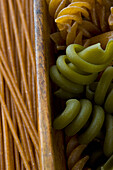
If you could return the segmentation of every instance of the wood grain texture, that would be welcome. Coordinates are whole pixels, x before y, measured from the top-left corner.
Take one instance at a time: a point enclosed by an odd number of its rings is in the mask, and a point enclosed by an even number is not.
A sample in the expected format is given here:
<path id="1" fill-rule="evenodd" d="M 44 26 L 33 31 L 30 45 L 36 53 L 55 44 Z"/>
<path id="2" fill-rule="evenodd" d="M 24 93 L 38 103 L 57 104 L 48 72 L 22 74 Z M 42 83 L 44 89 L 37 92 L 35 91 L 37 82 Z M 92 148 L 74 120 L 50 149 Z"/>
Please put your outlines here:
<path id="1" fill-rule="evenodd" d="M 52 127 L 52 119 L 53 111 L 52 111 L 50 103 L 54 103 L 51 101 L 49 78 L 49 66 L 52 64 L 54 56 L 51 54 L 54 54 L 52 43 L 51 44 L 50 38 L 51 24 L 47 9 L 48 9 L 46 2 L 43 0 L 34 0 L 34 10 L 35 30 L 35 45 L 36 61 L 37 81 L 37 95 L 38 101 L 37 105 L 38 115 L 37 114 L 38 120 L 38 128 L 40 140 L 40 165 L 41 165 L 40 169 L 43 170 L 65 170 L 66 168 L 65 158 L 64 153 L 64 139 L 63 135 L 61 131 L 55 131 Z"/>

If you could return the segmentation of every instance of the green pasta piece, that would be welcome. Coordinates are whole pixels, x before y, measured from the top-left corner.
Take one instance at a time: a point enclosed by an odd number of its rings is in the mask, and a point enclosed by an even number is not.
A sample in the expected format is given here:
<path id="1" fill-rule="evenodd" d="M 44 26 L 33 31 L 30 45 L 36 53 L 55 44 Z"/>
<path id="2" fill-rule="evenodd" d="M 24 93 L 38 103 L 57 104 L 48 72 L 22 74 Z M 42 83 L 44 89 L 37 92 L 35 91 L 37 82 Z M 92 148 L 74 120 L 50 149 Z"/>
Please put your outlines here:
<path id="1" fill-rule="evenodd" d="M 68 66 L 74 71 L 80 74 L 84 75 L 88 75 L 90 73 L 87 73 L 81 70 L 73 64 L 71 63 L 69 63 Z"/>
<path id="2" fill-rule="evenodd" d="M 110 66 L 106 68 L 106 69 L 102 75 L 99 82 L 98 83 L 95 93 L 94 100 L 95 98 L 95 103 L 99 105 L 102 105 L 104 102 L 105 97 L 108 89 L 113 78 L 113 67 Z"/>
<path id="3" fill-rule="evenodd" d="M 86 99 L 81 99 L 83 100 L 80 100 L 81 109 L 79 113 L 71 123 L 71 124 L 66 127 L 65 130 L 65 131 L 68 136 L 72 136 L 74 135 L 79 131 L 80 131 L 81 128 L 85 125 L 89 118 L 91 114 L 92 110 L 92 105 L 90 101 Z"/>
<path id="4" fill-rule="evenodd" d="M 107 99 L 106 99 L 104 107 L 108 114 L 109 113 L 113 113 L 113 88 L 107 97 Z"/>
<path id="5" fill-rule="evenodd" d="M 111 39 L 107 44 L 106 49 L 104 50 L 101 48 L 100 43 L 95 44 L 86 48 L 80 52 L 78 53 L 79 57 L 80 57 L 86 61 L 90 63 L 100 65 L 98 64 L 110 63 L 112 59 L 113 51 L 112 46 L 113 48 L 113 39 Z"/>
<path id="6" fill-rule="evenodd" d="M 66 49 L 66 54 L 70 62 L 77 66 L 80 70 L 90 73 L 92 73 L 99 72 L 103 70 L 109 65 L 113 58 L 113 47 L 112 49 L 113 44 L 113 40 L 111 39 L 108 43 L 105 51 L 101 50 L 100 49 L 100 45 L 99 43 L 95 45 L 93 45 L 85 49 L 81 48 L 83 47 L 77 44 L 73 44 L 69 45 Z M 94 64 L 90 63 L 91 61 L 89 62 L 85 61 L 85 57 L 87 61 L 88 51 L 91 57 L 90 60 L 94 60 L 93 55 L 94 57 L 94 50 L 95 52 L 95 60 L 97 59 L 98 61 L 98 57 L 100 53 L 103 54 L 101 57 L 104 62 L 105 63 L 99 64 L 100 63 Z M 79 53 L 76 52 L 80 51 L 79 52 Z M 95 46 L 95 51 L 94 49 Z"/>
<path id="7" fill-rule="evenodd" d="M 113 154 L 101 168 L 101 170 L 113 170 Z"/>
<path id="8" fill-rule="evenodd" d="M 113 154 L 113 116 L 108 114 L 106 116 L 106 133 L 104 143 L 104 154 L 109 157 L 110 156 Z"/>
<path id="9" fill-rule="evenodd" d="M 60 87 L 66 91 L 73 93 L 82 93 L 84 89 L 83 85 L 76 84 L 72 82 L 67 79 L 62 75 L 60 74 L 56 66 L 55 65 L 51 67 L 50 70 L 50 76 L 54 83 L 55 83 Z"/>
<path id="10" fill-rule="evenodd" d="M 97 135 L 101 129 L 104 121 L 104 111 L 102 107 L 95 105 L 94 108 L 92 121 L 91 123 L 84 133 L 79 136 L 78 139 L 81 144 L 87 144 L 93 140 Z"/>
<path id="11" fill-rule="evenodd" d="M 66 62 L 67 58 L 67 56 L 65 55 L 61 55 L 63 56 L 59 56 L 56 63 L 57 65 L 58 70 L 62 73 L 63 77 L 64 76 L 71 81 L 75 83 L 81 84 L 83 85 L 87 85 L 93 82 L 97 77 L 97 73 L 95 73 L 87 75 L 83 75 L 76 72 L 71 69 Z"/>
<path id="12" fill-rule="evenodd" d="M 76 117 L 80 110 L 80 102 L 78 100 L 74 99 L 71 99 L 66 102 L 66 106 L 65 110 L 60 114 L 62 115 L 60 115 L 54 120 L 53 125 L 55 129 L 63 129 L 65 127 Z"/>
<path id="13" fill-rule="evenodd" d="M 78 53 L 79 57 L 88 62 L 89 63 L 94 64 L 98 65 L 96 64 L 101 64 L 104 62 L 102 61 L 103 57 L 104 53 L 105 53 L 103 49 L 101 48 L 100 43 L 99 43 L 92 45 L 86 48 L 80 52 Z"/>

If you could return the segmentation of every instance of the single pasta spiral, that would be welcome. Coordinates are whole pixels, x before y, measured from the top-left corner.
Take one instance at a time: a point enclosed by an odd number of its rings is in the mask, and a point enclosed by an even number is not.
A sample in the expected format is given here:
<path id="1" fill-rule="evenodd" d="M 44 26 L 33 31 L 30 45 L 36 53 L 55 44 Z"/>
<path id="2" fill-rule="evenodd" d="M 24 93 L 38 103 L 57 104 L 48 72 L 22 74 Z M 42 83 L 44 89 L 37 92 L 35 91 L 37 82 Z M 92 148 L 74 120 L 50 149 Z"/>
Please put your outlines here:
<path id="1" fill-rule="evenodd" d="M 66 54 L 69 61 L 77 67 L 78 67 L 78 69 L 87 73 L 92 73 L 99 72 L 105 69 L 111 62 L 113 58 L 112 56 L 113 52 L 112 47 L 113 43 L 113 39 L 111 39 L 108 43 L 105 50 L 104 50 L 101 48 L 100 43 L 95 44 L 84 49 L 83 46 L 81 46 L 77 44 L 73 44 L 69 45 L 66 49 Z"/>
<path id="2" fill-rule="evenodd" d="M 86 48 L 83 47 L 83 46 L 76 44 L 72 44 L 67 47 L 66 51 L 66 55 L 63 55 L 59 56 L 56 62 L 56 65 L 52 66 L 50 69 L 50 74 L 51 78 L 55 84 L 56 83 L 61 89 L 60 90 L 55 93 L 60 96 L 62 96 L 65 92 L 65 95 L 74 97 L 75 94 L 83 93 L 84 87 L 82 86 L 90 84 L 96 79 L 98 72 L 99 72 L 103 70 L 108 66 L 112 59 L 113 50 L 112 45 L 113 44 L 113 40 L 110 40 L 107 45 L 106 49 L 104 50 L 101 48 L 99 43 Z"/>
<path id="3" fill-rule="evenodd" d="M 55 23 L 56 21 L 58 27 L 61 32 L 62 35 L 65 40 L 66 37 L 66 41 L 70 41 L 68 40 L 69 38 L 69 33 L 67 36 L 67 34 L 71 28 L 71 31 L 74 30 L 73 33 L 75 33 L 75 37 L 76 36 L 78 25 L 78 24 L 82 24 L 82 16 L 83 16 L 88 19 L 89 18 L 89 14 L 87 9 L 91 10 L 91 6 L 90 3 L 86 2 L 82 2 L 78 1 L 77 2 L 73 2 L 71 3 L 66 7 L 61 10 L 58 14 L 55 20 Z M 72 22 L 75 21 L 74 23 Z"/>
<path id="4" fill-rule="evenodd" d="M 90 85 L 86 87 L 86 97 L 90 99 L 94 99 L 96 104 L 101 105 L 105 104 L 104 105 L 105 111 L 108 113 L 113 113 L 113 86 L 112 82 L 113 78 L 113 67 L 111 66 L 110 66 L 106 68 L 101 77 L 99 81 L 99 82 L 94 83 Z M 93 91 L 89 88 L 94 85 L 93 84 L 95 84 L 94 91 Z"/>
<path id="5" fill-rule="evenodd" d="M 87 155 L 83 157 L 82 154 L 82 153 L 86 147 L 88 145 L 83 145 L 83 144 L 81 145 L 79 144 L 76 136 L 72 136 L 74 137 L 71 137 L 67 144 L 66 150 L 68 161 L 68 166 L 69 170 L 79 170 L 77 169 L 81 170 L 83 169 L 85 165 L 89 158 L 89 156 Z M 90 170 L 90 168 L 87 169 Z"/>

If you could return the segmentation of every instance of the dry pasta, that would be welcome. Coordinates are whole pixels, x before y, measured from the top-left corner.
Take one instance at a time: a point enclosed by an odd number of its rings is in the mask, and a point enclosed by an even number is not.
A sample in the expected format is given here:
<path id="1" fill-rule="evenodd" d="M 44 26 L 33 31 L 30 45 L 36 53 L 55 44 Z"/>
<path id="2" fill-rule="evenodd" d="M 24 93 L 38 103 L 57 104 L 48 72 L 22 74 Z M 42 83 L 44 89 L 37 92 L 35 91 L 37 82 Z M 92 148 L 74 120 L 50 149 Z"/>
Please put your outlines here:
<path id="1" fill-rule="evenodd" d="M 61 35 L 66 42 L 64 43 L 67 45 L 74 43 L 81 44 L 79 45 L 84 45 L 84 40 L 91 37 L 110 30 L 108 23 L 108 18 L 110 14 L 110 8 L 113 4 L 112 1 L 108 1 L 104 0 L 100 1 L 92 0 L 93 1 L 79 0 L 81 1 L 75 0 L 70 1 L 62 0 L 58 1 L 57 3 L 53 0 L 49 1 L 46 2 L 49 4 L 49 9 L 50 15 L 54 18 Z M 56 38 L 58 34 L 57 33 L 55 39 L 52 35 L 53 42 L 54 40 L 57 46 L 57 50 L 60 43 L 56 42 Z M 61 48 L 59 49 L 62 49 L 62 45 Z"/>
<path id="2" fill-rule="evenodd" d="M 88 120 L 91 114 L 92 116 L 92 121 L 91 121 L 89 126 L 84 133 L 79 136 L 78 137 L 79 142 L 83 144 L 87 144 L 91 142 L 97 135 L 100 131 L 103 125 L 104 121 L 105 114 L 103 109 L 102 108 L 102 107 L 95 105 L 94 106 L 93 110 L 92 109 L 92 105 L 90 101 L 86 99 L 81 99 L 80 102 L 78 100 L 74 99 L 71 99 L 67 101 L 66 104 L 67 105 L 64 111 L 54 120 L 53 125 L 55 129 L 61 129 L 65 128 L 65 131 L 66 135 L 71 136 L 75 135 L 76 134 L 84 127 Z M 91 112 L 93 111 L 93 113 Z"/>
<path id="3" fill-rule="evenodd" d="M 94 97 L 95 103 L 100 105 L 104 104 L 105 111 L 108 113 L 113 113 L 113 108 L 112 103 L 113 97 L 112 92 L 113 94 L 112 83 L 112 75 L 113 67 L 110 66 L 106 68 L 101 77 L 99 81 L 100 82 L 97 82 L 94 88 L 94 91 L 91 90 L 90 87 L 91 86 L 93 85 L 87 86 L 86 91 L 86 96 L 92 100 Z M 103 83 L 104 81 L 104 85 L 103 87 Z M 109 90 L 109 94 L 108 92 Z"/>
<path id="4" fill-rule="evenodd" d="M 50 69 L 50 75 L 53 82 L 57 84 L 61 89 L 58 90 L 55 94 L 60 97 L 65 98 L 76 97 L 77 95 L 78 94 L 83 93 L 84 89 L 85 88 L 82 86 L 86 85 L 91 84 L 92 81 L 93 83 L 97 76 L 97 73 L 103 70 L 104 70 L 104 68 L 111 63 L 112 59 L 112 40 L 110 40 L 107 45 L 105 51 L 101 48 L 99 43 L 85 48 L 84 47 L 77 44 L 73 44 L 68 46 L 66 49 L 66 55 L 62 55 L 57 58 L 56 65 L 52 66 Z"/>
<path id="5" fill-rule="evenodd" d="M 86 147 L 88 145 L 79 145 L 79 143 L 76 136 L 74 136 L 70 138 L 68 142 L 66 147 L 66 151 L 68 159 L 68 166 L 69 170 L 75 170 L 80 169 L 82 170 L 84 167 L 89 158 L 89 156 L 87 155 L 83 157 L 82 154 L 82 153 Z"/>
<path id="6" fill-rule="evenodd" d="M 60 0 L 56 2 L 53 0 L 47 0 L 49 8 L 49 12 L 53 19 L 56 24 L 56 31 L 50 35 L 51 38 L 55 43 L 57 50 L 63 50 L 63 52 L 57 52 L 62 54 L 56 59 L 56 65 L 53 65 L 50 69 L 50 76 L 52 80 L 59 88 L 54 94 L 59 98 L 63 99 L 63 101 L 67 100 L 66 105 L 63 112 L 54 119 L 53 126 L 56 129 L 64 129 L 66 136 L 70 136 L 77 135 L 77 142 L 76 137 L 72 137 L 69 142 L 70 144 L 72 139 L 72 146 L 68 147 L 68 158 L 67 163 L 69 169 L 83 169 L 84 165 L 87 161 L 88 157 L 85 163 L 85 158 L 88 156 L 78 159 L 76 164 L 76 159 L 80 156 L 77 150 L 81 147 L 85 148 L 85 144 L 89 145 L 95 141 L 101 145 L 102 150 L 94 151 L 90 153 L 92 161 L 89 156 L 89 165 L 91 161 L 92 163 L 91 167 L 93 168 L 94 160 L 97 156 L 97 159 L 103 156 L 103 162 L 98 162 L 94 167 L 99 166 L 98 169 L 112 169 L 113 167 L 112 159 L 113 149 L 113 132 L 112 128 L 113 124 L 113 117 L 112 119 L 113 107 L 112 105 L 113 101 L 113 84 L 112 80 L 113 76 L 112 68 L 113 62 L 112 52 L 113 32 L 113 1 L 107 0 Z M 86 93 L 84 90 L 85 87 Z M 103 134 L 101 137 L 101 133 Z M 102 163 L 106 162 L 105 164 Z"/>
<path id="7" fill-rule="evenodd" d="M 0 1 L 0 54 L 0 104 L 1 102 L 0 109 L 1 116 L 0 119 L 0 137 L 1 135 L 0 144 L 0 149 L 1 153 L 0 160 L 0 169 L 18 169 L 16 170 L 25 169 L 31 169 L 35 170 L 40 167 L 39 162 L 39 138 L 37 132 L 37 123 L 36 100 L 36 70 L 34 48 L 34 34 L 33 5 L 33 1 L 27 2 L 23 0 L 18 1 L 14 0 L 15 1 L 4 0 L 6 1 Z M 27 69 L 27 75 L 26 72 L 26 67 Z M 27 59 L 27 64 L 25 63 Z"/>

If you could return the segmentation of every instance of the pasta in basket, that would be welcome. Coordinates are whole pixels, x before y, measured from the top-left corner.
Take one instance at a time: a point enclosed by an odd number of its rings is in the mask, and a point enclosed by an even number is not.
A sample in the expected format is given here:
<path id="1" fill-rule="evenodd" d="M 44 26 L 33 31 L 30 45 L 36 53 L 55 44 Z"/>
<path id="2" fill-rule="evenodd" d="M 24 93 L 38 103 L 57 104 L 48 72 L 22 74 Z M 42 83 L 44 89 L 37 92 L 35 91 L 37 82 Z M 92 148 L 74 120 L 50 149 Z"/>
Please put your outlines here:
<path id="1" fill-rule="evenodd" d="M 74 136 L 69 138 L 67 146 L 67 162 L 68 168 L 73 170 L 82 169 L 89 167 L 93 168 L 94 159 L 98 158 L 103 156 L 103 160 L 99 162 L 95 165 L 96 169 L 113 169 L 112 156 L 113 158 L 113 87 L 113 49 L 113 1 L 109 0 L 61 0 L 57 1 L 51 0 L 46 0 L 49 8 L 49 12 L 53 20 L 56 25 L 56 32 L 51 34 L 51 38 L 55 43 L 57 50 L 64 50 L 59 52 L 58 53 L 58 57 L 56 60 L 56 65 L 53 65 L 50 69 L 50 76 L 52 80 L 59 88 L 54 94 L 57 97 L 62 99 L 66 104 L 66 105 L 60 115 L 57 115 L 53 122 L 53 127 L 58 130 L 64 129 L 65 136 Z M 82 158 L 81 156 L 82 152 L 92 144 L 95 141 L 99 142 L 101 149 L 97 151 L 89 151 L 89 157 L 86 153 Z"/>

